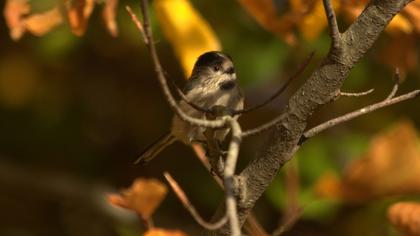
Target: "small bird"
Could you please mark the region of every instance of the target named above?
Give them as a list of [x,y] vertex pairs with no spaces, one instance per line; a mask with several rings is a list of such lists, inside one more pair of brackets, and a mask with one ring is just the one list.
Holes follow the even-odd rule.
[[[184,95],[186,96],[187,100],[203,108],[210,109],[215,106],[222,106],[228,109],[239,110],[243,108],[244,104],[244,99],[243,94],[237,83],[235,70],[232,59],[229,55],[216,51],[211,51],[200,55],[194,65],[192,73],[183,90]],[[158,140],[147,148],[134,163],[137,164],[144,164],[151,160],[169,145],[178,140],[188,145],[194,142],[202,142],[206,140],[204,134],[205,128],[192,125],[182,120],[175,115],[172,121],[172,130]],[[179,107],[188,115],[192,117],[205,119],[207,114],[197,110],[183,100],[178,101]],[[229,129],[215,130],[215,139],[221,143],[229,132]],[[239,117],[235,115],[235,120]]]

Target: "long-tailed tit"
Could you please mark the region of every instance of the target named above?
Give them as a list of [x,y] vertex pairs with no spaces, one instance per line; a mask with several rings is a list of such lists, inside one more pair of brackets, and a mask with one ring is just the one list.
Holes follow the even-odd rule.
[[[244,100],[242,92],[237,83],[235,70],[231,57],[221,52],[214,51],[210,51],[199,56],[195,64],[191,75],[185,86],[183,92],[189,101],[203,108],[208,109],[219,106],[234,110],[238,110],[243,108]],[[178,116],[174,116],[172,123],[171,131],[169,132],[147,148],[135,162],[135,164],[148,162],[174,141],[179,140],[188,145],[196,141],[206,141],[204,134],[205,128],[192,125],[182,120]],[[182,99],[179,103],[180,108],[188,115],[192,117],[205,119],[207,114],[197,110]],[[215,130],[214,138],[221,143],[229,132],[229,129]]]

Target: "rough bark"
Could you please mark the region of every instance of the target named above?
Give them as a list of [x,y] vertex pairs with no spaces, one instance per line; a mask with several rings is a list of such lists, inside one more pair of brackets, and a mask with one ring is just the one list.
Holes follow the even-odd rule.
[[[242,225],[250,211],[285,163],[291,159],[298,143],[306,127],[308,118],[321,106],[331,101],[339,92],[342,85],[355,63],[367,52],[390,21],[410,0],[372,0],[358,18],[344,33],[340,34],[337,47],[331,47],[330,52],[320,65],[291,98],[283,111],[284,117],[272,130],[269,139],[259,151],[256,158],[243,170],[238,177],[242,194],[238,200],[238,211],[239,219]],[[212,233],[216,235],[230,235],[228,223],[224,227]]]

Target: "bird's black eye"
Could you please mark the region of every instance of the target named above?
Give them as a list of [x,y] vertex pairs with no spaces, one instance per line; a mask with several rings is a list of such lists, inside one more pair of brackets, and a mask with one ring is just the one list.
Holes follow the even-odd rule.
[[214,66],[213,68],[215,72],[222,70],[221,69],[221,67],[217,65],[218,66]]

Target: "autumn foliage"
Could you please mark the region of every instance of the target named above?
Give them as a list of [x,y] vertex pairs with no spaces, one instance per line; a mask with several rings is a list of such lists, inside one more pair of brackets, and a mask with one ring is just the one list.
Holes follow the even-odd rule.
[[[325,171],[311,188],[318,199],[332,199],[343,204],[362,205],[388,198],[420,193],[420,140],[414,124],[407,120],[402,120],[371,138],[367,148],[361,155],[355,156],[346,164],[343,173],[336,171]],[[118,37],[121,24],[118,19],[122,4],[119,0],[60,0],[51,8],[41,12],[34,10],[30,0],[6,0],[3,11],[11,40],[18,41],[30,34],[41,37],[60,27],[66,27],[74,36],[83,37],[89,30],[89,22],[93,20],[92,14],[96,11],[101,11],[99,15],[108,34],[113,37]],[[182,68],[183,75],[187,78],[197,57],[204,51],[223,50],[218,36],[211,24],[189,0],[153,0],[154,15],[163,36],[170,44]],[[321,0],[287,0],[284,8],[279,9],[274,0],[238,0],[237,4],[257,26],[274,35],[291,47],[318,40],[328,27],[323,5]],[[391,22],[385,32],[384,43],[377,47],[378,54],[373,55],[377,61],[392,68],[399,67],[403,77],[418,67],[418,58],[420,27],[420,0],[415,0],[406,7]],[[138,216],[140,223],[145,225],[145,236],[187,236],[180,230],[170,230],[163,227],[153,225],[153,215],[164,200],[168,191],[166,185],[155,179],[137,178],[128,188],[107,196],[108,203],[115,207],[122,208]],[[413,202],[400,202],[391,206],[388,211],[388,219],[397,229],[407,235],[420,235],[420,204]],[[7,101],[2,103],[17,107],[26,100],[34,82],[19,82],[19,75],[12,82],[0,77],[0,98]],[[344,32],[348,25],[354,22],[367,4],[368,0],[331,0],[338,18],[340,30]],[[21,64],[14,65],[11,58],[5,67],[24,73],[31,73],[24,70],[19,71]],[[300,184],[297,176],[294,181],[296,185]]]
[[387,131],[378,135],[371,140],[368,151],[364,155],[350,163],[341,179],[330,173],[324,175],[318,182],[315,187],[318,194],[325,197],[336,198],[348,202],[362,202],[382,198],[386,196],[420,193],[420,179],[417,174],[420,173],[420,139],[413,125],[407,121],[402,121]]
[[420,204],[415,202],[399,202],[392,205],[388,210],[388,218],[393,225],[399,230],[408,236],[413,236],[420,235]]

